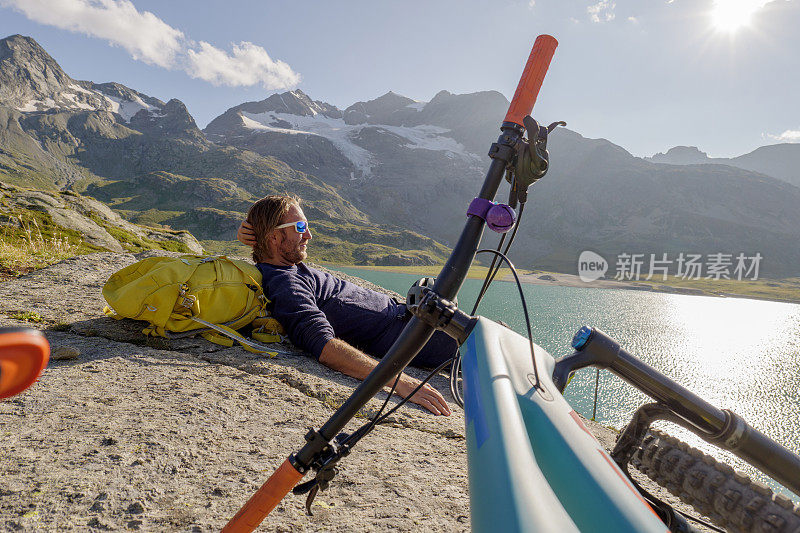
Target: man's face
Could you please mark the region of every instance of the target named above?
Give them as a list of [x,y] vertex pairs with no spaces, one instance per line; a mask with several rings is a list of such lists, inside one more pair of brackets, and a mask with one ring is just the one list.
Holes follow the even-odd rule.
[[[294,227],[288,227],[275,230],[277,233],[277,255],[279,260],[283,263],[292,265],[304,261],[307,256],[306,247],[307,243],[312,237],[309,228],[302,234],[298,233]],[[287,223],[307,220],[301,208],[296,205],[291,205],[288,211],[281,221],[279,225]]]

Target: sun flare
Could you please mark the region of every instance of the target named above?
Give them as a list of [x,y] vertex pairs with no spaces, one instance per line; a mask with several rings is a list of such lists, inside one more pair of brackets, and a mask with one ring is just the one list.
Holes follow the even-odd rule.
[[749,25],[753,14],[767,2],[764,0],[715,0],[711,15],[714,28],[719,31],[734,32],[738,29]]

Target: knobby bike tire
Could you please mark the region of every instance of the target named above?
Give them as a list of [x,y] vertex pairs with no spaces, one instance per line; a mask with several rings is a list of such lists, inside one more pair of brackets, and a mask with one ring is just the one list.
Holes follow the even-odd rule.
[[631,459],[631,464],[686,503],[692,505],[696,511],[708,517],[717,525],[731,532],[741,532],[800,533],[800,506],[796,506],[792,500],[780,494],[776,494],[769,488],[736,471],[731,467],[675,438],[660,431],[651,429]]

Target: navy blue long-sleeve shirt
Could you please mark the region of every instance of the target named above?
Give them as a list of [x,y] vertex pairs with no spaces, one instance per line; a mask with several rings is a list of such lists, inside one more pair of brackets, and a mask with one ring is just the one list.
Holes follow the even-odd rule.
[[[277,266],[259,262],[258,267],[262,274],[262,284],[269,300],[271,315],[283,325],[292,343],[319,359],[325,345],[333,338],[339,338],[370,355],[382,358],[406,324],[406,307],[385,294],[367,289],[300,263],[290,266]],[[412,363],[416,366],[435,366],[452,356],[456,348],[455,341],[439,331]]]

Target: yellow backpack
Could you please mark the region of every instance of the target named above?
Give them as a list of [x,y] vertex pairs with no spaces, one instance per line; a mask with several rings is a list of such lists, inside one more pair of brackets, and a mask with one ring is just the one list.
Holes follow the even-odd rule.
[[[151,257],[124,268],[112,275],[103,287],[102,294],[110,306],[104,308],[104,313],[116,319],[127,318],[146,321],[150,324],[142,331],[145,335],[175,338],[199,333],[209,341],[232,347],[234,339],[249,351],[274,357],[279,351],[264,346],[258,342],[281,342],[285,332],[278,322],[268,316],[266,306],[269,302],[261,287],[261,273],[254,265],[222,256],[189,256],[177,257]],[[255,328],[252,336],[256,341],[241,336],[236,330],[252,323]]]

